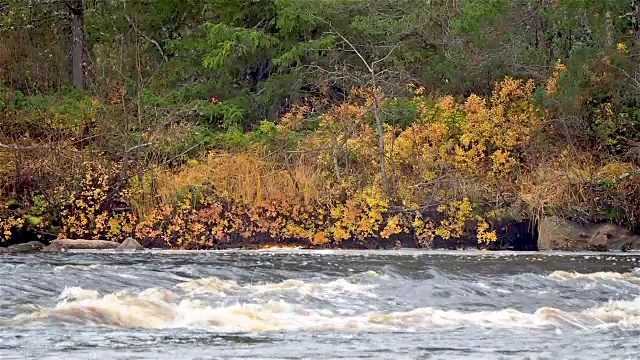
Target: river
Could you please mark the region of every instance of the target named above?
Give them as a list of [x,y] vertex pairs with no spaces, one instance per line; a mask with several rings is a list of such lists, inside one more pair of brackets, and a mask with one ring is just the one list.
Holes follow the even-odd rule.
[[640,355],[640,277],[639,254],[431,252],[403,251],[380,252],[271,250],[265,251],[98,253],[41,254],[21,256],[0,255],[0,359],[429,359],[637,359]]

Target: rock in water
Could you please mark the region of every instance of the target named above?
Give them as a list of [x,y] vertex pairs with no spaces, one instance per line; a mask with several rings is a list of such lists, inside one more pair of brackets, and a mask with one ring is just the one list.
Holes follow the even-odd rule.
[[74,249],[89,250],[93,250],[116,249],[120,244],[116,242],[104,240],[92,240],[74,239],[76,240],[68,239],[60,239],[51,241],[50,245],[43,249],[43,251],[48,252],[62,252],[68,250]]
[[7,247],[0,247],[0,254],[9,254],[13,252]]
[[118,246],[116,250],[121,251],[132,251],[143,250],[143,246],[137,241],[131,237],[128,237]]
[[596,226],[590,239],[592,244],[599,246],[606,247],[607,250],[612,251],[635,251],[640,250],[640,236],[620,226],[613,224],[601,224]]
[[538,223],[538,250],[588,250],[588,244],[589,234],[587,229],[579,224],[569,220],[554,216],[548,216],[540,219]]
[[50,245],[47,246],[40,251],[44,252],[51,253],[56,253],[65,252],[67,249],[63,247],[62,247],[61,243],[57,242],[53,241],[55,242],[51,242]]
[[38,241],[30,241],[30,242],[19,244],[9,246],[8,248],[11,253],[26,253],[37,252],[41,250],[45,247],[45,245]]
[[618,225],[606,223],[584,226],[573,221],[553,216],[541,218],[538,225],[538,246],[539,250],[606,251],[627,251],[640,249],[640,236]]

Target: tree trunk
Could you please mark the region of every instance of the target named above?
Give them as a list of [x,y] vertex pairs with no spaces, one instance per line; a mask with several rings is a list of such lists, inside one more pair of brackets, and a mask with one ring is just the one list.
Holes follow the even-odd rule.
[[640,40],[640,1],[636,0],[632,1],[632,20],[634,27],[636,38],[639,42]]
[[66,3],[71,19],[71,24],[72,46],[71,50],[72,66],[72,75],[73,85],[77,88],[81,90],[85,88],[84,63],[84,50],[85,46],[84,31],[84,10],[82,4],[82,0],[68,0]]
[[384,191],[387,199],[391,199],[391,191],[386,170],[386,158],[385,153],[384,132],[382,122],[380,104],[378,94],[378,90],[375,85],[375,80],[374,83],[373,89],[374,93],[373,101],[374,111],[374,117],[376,122],[376,126],[378,134],[378,144],[380,167],[381,174]]

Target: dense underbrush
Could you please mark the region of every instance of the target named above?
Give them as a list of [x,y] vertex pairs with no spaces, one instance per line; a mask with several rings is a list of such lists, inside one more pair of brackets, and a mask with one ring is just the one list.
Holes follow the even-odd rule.
[[[168,112],[139,117],[127,112],[118,99],[70,93],[59,98],[23,97],[5,98],[0,143],[11,143],[14,148],[0,149],[1,204],[0,215],[0,241],[9,241],[15,234],[27,230],[43,238],[55,237],[122,240],[130,235],[157,246],[186,249],[207,248],[264,237],[276,245],[302,241],[314,246],[337,246],[345,240],[392,239],[409,235],[419,246],[428,247],[437,239],[455,242],[474,237],[483,248],[497,240],[496,225],[506,221],[532,221],[552,213],[586,222],[613,221],[637,230],[640,207],[640,168],[630,153],[616,154],[619,130],[633,115],[608,103],[597,105],[593,117],[594,127],[587,133],[576,133],[541,104],[552,101],[565,67],[560,64],[546,85],[508,78],[497,84],[491,96],[427,96],[422,88],[410,86],[411,96],[386,98],[380,89],[353,89],[346,100],[334,104],[314,98],[293,107],[276,122],[264,121],[250,133],[231,128],[217,133],[195,125],[189,114]],[[385,169],[390,186],[385,189],[380,168],[379,141],[371,111],[376,96],[387,114],[383,129]]]

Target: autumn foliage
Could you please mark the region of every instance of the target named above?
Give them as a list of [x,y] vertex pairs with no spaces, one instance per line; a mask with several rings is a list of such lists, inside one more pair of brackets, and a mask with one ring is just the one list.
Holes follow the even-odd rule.
[[[475,237],[482,247],[498,240],[493,224],[517,216],[535,217],[550,211],[592,210],[597,207],[604,215],[610,207],[625,213],[620,216],[632,223],[638,220],[637,206],[620,200],[637,189],[638,168],[630,163],[599,161],[591,155],[578,156],[565,148],[548,148],[540,141],[548,130],[548,115],[534,104],[534,82],[507,78],[497,84],[490,97],[472,95],[462,100],[451,96],[431,97],[423,89],[410,86],[412,93],[405,105],[414,114],[406,126],[385,122],[386,162],[393,182],[392,196],[387,196],[382,187],[377,149],[377,136],[371,121],[372,93],[366,89],[355,89],[345,101],[332,105],[320,101],[321,114],[312,114],[313,101],[294,107],[276,123],[264,122],[252,143],[236,149],[208,151],[176,165],[155,165],[141,170],[138,164],[132,163],[122,178],[123,163],[112,162],[106,167],[103,162],[84,159],[72,186],[60,185],[38,204],[33,203],[29,213],[4,210],[0,219],[0,229],[5,240],[15,231],[27,227],[57,230],[57,237],[121,240],[128,236],[178,249],[210,248],[225,244],[253,242],[256,238],[266,238],[270,244],[304,243],[313,246],[338,246],[346,240],[359,241],[375,238],[396,240],[408,235],[420,246],[429,247],[436,238],[454,242],[466,237]],[[548,95],[553,93],[563,67],[558,65],[545,90]],[[54,207],[59,215],[54,219],[48,217]],[[381,97],[385,107],[395,100]],[[2,176],[10,176],[11,169],[4,167]],[[310,130],[307,122],[316,122]]]

